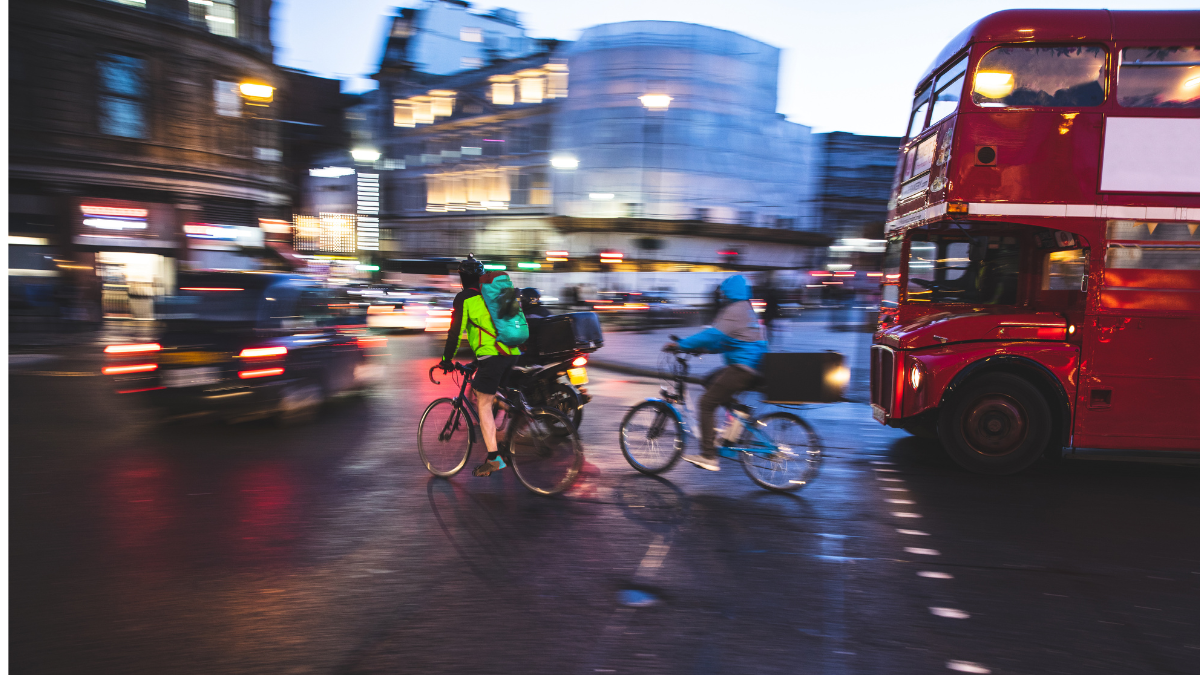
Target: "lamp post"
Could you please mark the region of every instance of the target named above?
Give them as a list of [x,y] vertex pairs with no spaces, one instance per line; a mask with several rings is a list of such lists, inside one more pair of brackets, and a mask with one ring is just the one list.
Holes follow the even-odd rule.
[[654,118],[658,150],[657,183],[655,187],[655,193],[656,213],[661,189],[661,180],[663,156],[663,120],[673,98],[666,94],[649,93],[638,97],[646,111],[643,128],[643,163],[642,172],[643,216],[649,216],[649,195],[646,178],[648,161],[647,160],[650,150],[650,121]]

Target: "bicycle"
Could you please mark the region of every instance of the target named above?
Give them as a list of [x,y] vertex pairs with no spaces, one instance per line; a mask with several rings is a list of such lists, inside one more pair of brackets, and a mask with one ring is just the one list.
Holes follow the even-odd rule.
[[[728,427],[717,432],[717,452],[721,457],[739,461],[749,478],[763,488],[778,492],[791,492],[811,483],[817,476],[824,451],[818,436],[808,423],[792,412],[778,411],[756,418],[752,409],[735,398],[734,402],[726,407],[733,415]],[[632,406],[620,424],[620,447],[629,464],[643,474],[658,475],[672,468],[683,454],[687,435],[695,438],[699,425],[694,412],[687,405],[685,385],[688,381],[688,357],[698,356],[699,352],[677,351],[664,357],[675,361],[665,369],[660,366],[660,375],[666,383],[660,390],[662,398],[651,398]]]
[[[569,488],[577,479],[584,461],[582,442],[571,420],[560,411],[546,408],[530,408],[519,386],[505,386],[496,394],[506,419],[497,425],[498,436],[501,428],[507,431],[504,442],[498,442],[498,450],[522,484],[532,492],[543,495],[555,495]],[[465,393],[476,372],[476,365],[456,364],[453,373],[462,376],[458,396],[435,399],[423,412],[418,430],[418,452],[427,470],[437,477],[451,478],[466,466],[474,445],[480,441],[478,417],[474,404]],[[441,385],[432,375],[438,364],[429,369],[429,381]],[[510,376],[523,374],[518,367]]]

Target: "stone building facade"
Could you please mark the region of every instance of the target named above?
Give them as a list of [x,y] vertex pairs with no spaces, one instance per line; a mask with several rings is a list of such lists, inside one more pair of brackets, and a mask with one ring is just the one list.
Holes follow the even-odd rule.
[[47,296],[45,286],[71,289],[75,297],[57,302],[96,320],[100,314],[146,318],[155,296],[171,291],[179,267],[243,268],[260,266],[253,255],[265,251],[261,220],[283,224],[291,216],[274,102],[283,79],[273,61],[268,0],[15,0],[10,5],[10,240],[14,245],[12,297],[35,315]]

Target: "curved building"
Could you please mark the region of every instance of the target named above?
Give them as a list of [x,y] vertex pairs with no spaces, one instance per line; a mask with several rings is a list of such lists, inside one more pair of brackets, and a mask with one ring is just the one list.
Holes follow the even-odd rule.
[[637,21],[602,25],[585,30],[567,53],[571,69],[571,96],[563,101],[553,140],[556,154],[579,161],[570,186],[559,186],[559,214],[576,217],[612,217],[635,216],[659,219],[686,219],[746,225],[790,228],[807,225],[811,185],[812,140],[809,127],[789,122],[776,112],[779,49],[733,32],[695,24],[658,21]]

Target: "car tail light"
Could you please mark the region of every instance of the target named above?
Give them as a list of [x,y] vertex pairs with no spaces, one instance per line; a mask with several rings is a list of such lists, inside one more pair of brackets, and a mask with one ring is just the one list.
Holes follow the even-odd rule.
[[106,375],[115,375],[135,373],[146,372],[152,372],[158,368],[158,364],[137,364],[135,365],[109,366],[103,368],[102,372]]
[[237,376],[241,379],[248,379],[274,376],[283,374],[285,372],[284,368],[280,368],[270,368],[254,370],[239,371]]
[[585,366],[588,362],[587,356],[581,355],[575,358],[572,362],[572,366],[576,367],[580,367]]
[[130,354],[154,352],[162,351],[159,343],[143,343],[141,344],[132,344],[110,345],[103,350],[107,354]]
[[277,347],[253,348],[243,349],[239,354],[239,358],[256,358],[276,356],[284,356],[289,352],[285,346],[279,346]]
[[355,339],[360,348],[377,348],[386,347],[387,343],[387,338],[383,336],[374,336],[370,337],[359,337]]

